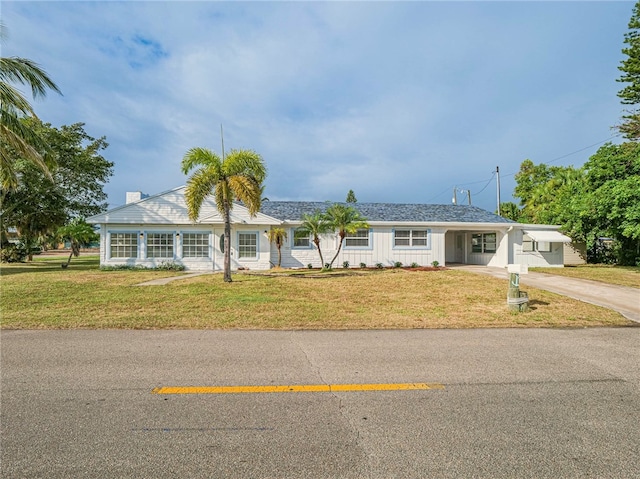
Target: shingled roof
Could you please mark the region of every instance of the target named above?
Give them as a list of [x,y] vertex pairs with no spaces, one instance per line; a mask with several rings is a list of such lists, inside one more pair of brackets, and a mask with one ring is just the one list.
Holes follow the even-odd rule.
[[[444,223],[448,222],[475,223],[515,223],[515,222],[474,206],[464,205],[418,204],[376,203],[357,203],[347,205],[355,207],[368,222],[425,222]],[[323,212],[334,203],[328,202],[263,201],[260,212],[277,219],[295,221],[300,220],[303,213],[310,214],[317,210]]]

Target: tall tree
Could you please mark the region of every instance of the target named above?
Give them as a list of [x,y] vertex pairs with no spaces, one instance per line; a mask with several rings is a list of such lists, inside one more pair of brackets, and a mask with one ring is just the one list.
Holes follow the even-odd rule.
[[284,242],[287,238],[287,233],[283,228],[277,227],[269,230],[268,234],[268,238],[270,242],[275,244],[278,252],[278,260],[277,267],[280,268],[281,266],[281,248]]
[[620,264],[632,265],[640,263],[640,142],[628,142],[619,145],[607,144],[601,147],[585,164],[585,190],[579,198],[583,207],[581,218],[590,230],[599,235],[616,238],[617,244],[616,256]]
[[320,237],[325,234],[331,231],[331,226],[327,219],[321,212],[316,210],[313,214],[302,214],[301,223],[299,230],[313,237],[312,240],[316,247],[320,258],[321,268],[323,268],[325,263],[323,257],[320,244]]
[[255,216],[261,208],[262,185],[266,175],[266,168],[261,156],[252,150],[233,150],[223,159],[210,150],[203,148],[192,148],[184,156],[182,162],[182,171],[185,175],[196,169],[187,182],[185,194],[189,217],[193,221],[197,220],[203,202],[208,195],[213,194],[217,209],[222,213],[224,220],[224,282],[231,282],[230,238],[231,232],[230,214],[232,210],[234,200],[241,200],[248,209],[251,216]]
[[[628,27],[629,31],[624,35],[624,42],[627,46],[621,50],[628,57],[623,60],[618,68],[624,73],[617,81],[629,84],[617,93],[624,105],[640,105],[640,0],[635,5]],[[617,127],[623,133],[626,138],[636,141],[640,140],[640,110],[636,107],[623,116],[623,123]]]
[[[11,84],[17,84],[29,86],[34,99],[45,97],[48,90],[60,93],[59,89],[39,65],[28,59],[16,57],[0,57],[0,139],[3,144],[0,150],[0,185],[3,190],[15,189],[18,184],[18,172],[16,168],[16,155],[8,153],[11,151],[19,153],[20,157],[34,164],[46,174],[50,173],[45,159],[48,152],[47,145],[27,123],[21,122],[23,118],[36,118],[36,114],[25,96]],[[0,42],[6,37],[4,25],[0,24]]]
[[359,212],[352,207],[337,203],[326,209],[325,216],[328,222],[334,230],[338,232],[339,242],[338,249],[336,253],[329,264],[330,269],[333,265],[338,256],[347,233],[352,234],[356,233],[358,229],[368,228],[369,226],[365,219],[361,216]]
[[354,191],[351,189],[350,189],[347,195],[346,199],[346,203],[357,203],[357,200]]
[[57,165],[50,177],[32,162],[22,157],[18,152],[7,146],[5,153],[10,157],[21,180],[15,189],[3,191],[4,196],[0,209],[3,233],[9,227],[15,227],[18,231],[24,244],[33,244],[45,236],[55,233],[57,229],[75,217],[86,217],[106,210],[106,195],[103,189],[113,172],[113,163],[105,159],[101,153],[108,145],[104,137],[97,139],[92,137],[85,132],[82,123],[57,128],[41,123],[37,118],[21,119],[29,129],[33,131],[49,145],[50,152]]

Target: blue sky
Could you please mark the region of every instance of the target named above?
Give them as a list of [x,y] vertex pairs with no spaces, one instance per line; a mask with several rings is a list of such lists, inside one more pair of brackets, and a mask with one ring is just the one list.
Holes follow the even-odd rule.
[[55,126],[84,122],[86,132],[95,137],[106,136],[110,145],[103,155],[115,163],[115,173],[106,187],[111,207],[124,203],[125,191],[161,192],[186,183],[179,164],[187,149],[198,146],[221,152],[220,127],[223,123],[225,148],[251,148],[262,154],[269,170],[266,193],[271,200],[343,201],[351,188],[360,202],[450,203],[454,186],[471,191],[473,205],[496,210],[495,167],[500,166],[503,202],[511,200],[515,173],[524,159],[558,165],[582,165],[600,145],[589,147],[612,136],[623,109],[617,97],[622,41],[635,2],[136,2],[2,1],[1,16],[9,34],[2,47],[2,56],[22,56],[38,62],[58,84],[64,95],[51,94],[33,104],[39,117]]

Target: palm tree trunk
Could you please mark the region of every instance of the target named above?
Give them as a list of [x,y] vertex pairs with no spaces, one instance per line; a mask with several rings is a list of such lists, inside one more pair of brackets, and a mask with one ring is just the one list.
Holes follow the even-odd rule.
[[316,246],[318,250],[319,255],[321,260],[321,268],[324,268],[324,261],[320,246],[320,239],[316,236],[314,239],[314,243]]
[[331,261],[329,265],[329,269],[331,269],[333,265],[334,262],[338,256],[341,250],[342,245],[345,235],[346,234],[341,231],[339,234],[340,240],[338,249],[335,255]]
[[230,216],[230,205],[228,201],[225,201],[224,206],[224,223],[225,221],[224,230],[224,245],[225,249],[224,254],[224,282],[232,282],[231,273],[231,242],[230,237],[231,233]]
[[279,243],[277,244],[278,256],[278,268],[282,267],[281,266],[281,244]]

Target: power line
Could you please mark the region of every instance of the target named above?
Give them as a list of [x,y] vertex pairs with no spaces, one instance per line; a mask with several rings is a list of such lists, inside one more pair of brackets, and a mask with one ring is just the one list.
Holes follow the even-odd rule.
[[[552,163],[589,149],[604,143],[612,139],[620,136],[622,134],[618,133],[618,134],[613,135],[606,139],[580,149],[570,153],[566,154],[545,162],[545,164]],[[518,173],[518,171],[514,172],[503,175],[504,176],[512,176]]]
[[[555,158],[546,162],[546,164],[555,162],[573,155],[584,151],[604,143],[622,135],[619,133],[613,135],[608,138],[574,151]],[[496,172],[494,171],[490,179],[466,183],[458,183],[459,186],[465,186],[484,183],[486,182],[486,185],[478,192],[473,195],[477,195],[483,192],[494,178]],[[452,185],[443,190],[439,193],[426,201],[431,202],[457,186]],[[502,178],[513,176],[519,172],[517,171],[501,175]]]

